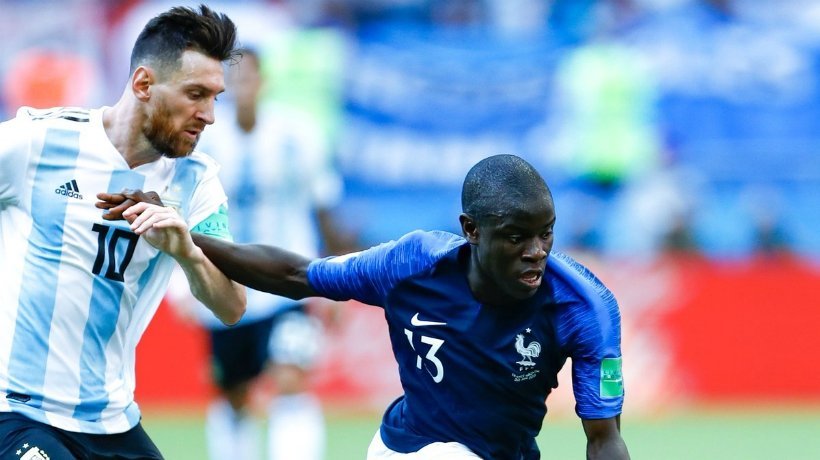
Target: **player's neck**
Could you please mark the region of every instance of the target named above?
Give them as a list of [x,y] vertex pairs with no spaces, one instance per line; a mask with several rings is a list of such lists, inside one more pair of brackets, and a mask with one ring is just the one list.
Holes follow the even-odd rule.
[[481,303],[485,305],[502,305],[507,303],[499,294],[500,290],[484,271],[474,254],[467,259],[467,277],[470,290],[474,298]]
[[128,107],[128,101],[121,99],[118,103],[104,111],[102,115],[104,130],[112,145],[121,155],[131,169],[135,168],[141,165],[155,161],[161,156],[150,144],[142,133],[142,119],[138,112],[132,107]]

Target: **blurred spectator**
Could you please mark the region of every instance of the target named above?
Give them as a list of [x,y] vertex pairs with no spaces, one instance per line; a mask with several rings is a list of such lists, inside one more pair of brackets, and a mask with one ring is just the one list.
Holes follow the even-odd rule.
[[[105,85],[118,86],[102,79],[102,51],[105,31],[103,18],[106,8],[98,2],[91,0],[60,2],[53,0],[42,0],[37,2],[0,2],[0,112],[10,117],[18,107],[24,105],[40,108],[58,106],[91,106],[101,104],[105,93]],[[122,81],[112,78],[109,82]],[[133,44],[133,39],[125,47]]]
[[34,49],[27,49],[17,54],[10,64],[5,77],[5,83],[3,87],[4,99],[10,107],[29,106],[36,108],[44,108],[60,106],[86,106],[93,87],[98,86],[95,62],[85,57],[69,52]]
[[603,249],[607,227],[615,217],[611,211],[611,204],[619,198],[624,186],[644,177],[658,168],[661,145],[654,111],[656,107],[656,88],[651,74],[642,56],[613,40],[599,39],[569,51],[557,70],[555,118],[559,120],[563,162],[573,180],[573,190],[564,208],[573,228],[574,238],[572,245],[590,249]]
[[[238,242],[269,242],[300,253],[318,254],[321,241],[329,251],[336,253],[350,249],[341,228],[334,223],[330,208],[340,201],[342,181],[330,165],[323,134],[311,118],[290,108],[263,102],[261,96],[264,83],[260,55],[246,49],[240,62],[231,68],[227,79],[229,104],[220,105],[216,122],[200,143],[201,150],[214,157],[221,165],[220,177],[228,194],[232,233]],[[322,347],[320,322],[308,315],[307,304],[248,289],[248,311],[239,323],[230,328],[224,327],[206,310],[200,307],[196,313],[209,330],[214,378],[221,395],[209,408],[207,420],[208,445],[211,458],[254,458],[259,444],[251,406],[253,385],[269,366],[278,394],[268,409],[268,458],[272,460],[294,459],[319,460],[324,456],[324,425],[319,402],[310,392],[310,371]],[[174,297],[179,306],[190,308],[190,301],[177,293]]]
[[605,254],[628,258],[650,259],[669,251],[680,253],[700,251],[691,225],[701,198],[691,191],[702,189],[703,179],[698,172],[677,162],[674,153],[666,151],[660,157],[661,163],[653,170],[623,185],[622,190],[609,205],[611,209],[610,220],[605,224],[606,230],[602,248]]
[[764,255],[776,255],[785,253],[790,250],[790,236],[786,230],[783,218],[784,196],[780,189],[772,185],[750,185],[743,190],[741,197],[741,205],[750,216],[752,221],[754,240],[754,251]]
[[[344,60],[368,37],[347,35],[337,26],[374,21],[393,21],[380,50],[395,50],[400,36],[405,40],[391,57],[408,63],[393,77],[388,59],[374,52],[360,62],[362,73],[380,80],[372,89],[382,101],[402,101],[391,88],[413,94],[405,107],[439,107],[469,91],[472,110],[459,119],[433,109],[427,119],[377,118],[386,113],[378,106],[370,126],[345,122],[345,131],[363,139],[386,139],[388,133],[413,132],[413,145],[447,149],[446,162],[467,165],[476,157],[501,151],[528,152],[507,139],[516,137],[501,124],[535,125],[544,111],[512,112],[518,99],[498,97],[500,87],[460,76],[475,74],[476,60],[527,54],[527,46],[555,49],[550,59],[531,64],[543,70],[543,78],[516,81],[519,99],[539,100],[555,81],[557,98],[550,119],[560,123],[561,162],[573,178],[571,200],[561,200],[561,220],[572,229],[576,245],[610,251],[616,243],[617,216],[622,209],[644,213],[654,206],[624,202],[640,195],[634,191],[647,186],[659,162],[651,147],[661,151],[655,112],[660,112],[666,130],[681,140],[674,163],[699,170],[707,184],[728,170],[739,183],[775,175],[786,185],[800,174],[805,195],[820,188],[811,154],[817,141],[814,125],[818,115],[820,29],[814,20],[820,12],[816,1],[762,2],[751,0],[352,0],[296,0],[231,2],[215,1],[238,20],[240,39],[257,46],[262,41],[277,59],[265,59],[267,69],[288,91],[272,90],[267,96],[315,115],[331,140],[342,127],[339,101],[345,88]],[[132,43],[143,20],[174,0],[114,2],[42,0],[38,2],[0,2],[0,104],[14,108],[21,97],[30,105],[94,105],[101,96],[116,96],[121,88],[105,87],[106,81],[120,81],[123,62],[105,62],[105,46],[110,60],[128,58],[118,50]],[[727,199],[728,212],[698,207],[667,236],[667,245],[690,247],[694,240],[711,254],[749,255],[754,233],[773,236],[775,241],[820,253],[820,242],[813,225],[793,216],[804,213],[792,200],[783,203],[778,231],[765,231],[767,218],[755,218],[734,199]],[[463,133],[430,129],[437,115],[467,125],[475,138],[492,140],[481,147],[463,145]],[[344,180],[358,180],[370,151],[355,146],[344,163]],[[527,41],[497,40],[498,53],[452,53],[451,49],[489,50],[490,35],[497,31],[528,32]],[[429,73],[437,71],[462,84],[449,85],[414,75],[413,61]],[[366,205],[378,200],[363,181],[359,209],[368,214],[378,207]],[[411,197],[429,189],[427,183],[414,184],[411,177],[407,184]],[[91,73],[92,78],[72,78],[83,86],[67,86],[64,76]],[[422,24],[425,32],[401,33],[401,26]],[[305,27],[292,34],[294,19],[281,12],[288,9]],[[498,114],[490,123],[472,123],[486,113]],[[348,105],[346,116],[356,119],[360,105]],[[563,37],[573,47],[556,48],[555,35]],[[59,14],[47,14],[44,5],[59,5]],[[421,42],[435,35],[435,43],[425,47]],[[787,150],[792,161],[777,160]],[[498,66],[497,74],[507,75],[506,67]],[[378,131],[378,137],[358,129]],[[434,33],[447,26],[447,35]],[[719,235],[727,227],[732,234]],[[557,74],[551,63],[559,62]]]
[[[276,83],[265,87],[263,97],[308,115],[316,122],[322,136],[316,139],[325,151],[331,152],[338,135],[342,108],[341,95],[349,44],[347,32],[339,22],[346,20],[347,10],[325,9],[318,12],[301,11],[299,6],[292,5],[299,21],[286,30],[279,30],[274,38],[265,42],[262,59],[263,73],[274,79]],[[325,16],[332,13],[338,16]]]

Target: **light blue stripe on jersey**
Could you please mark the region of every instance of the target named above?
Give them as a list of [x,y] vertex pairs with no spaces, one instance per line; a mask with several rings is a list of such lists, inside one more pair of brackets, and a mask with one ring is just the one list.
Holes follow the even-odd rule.
[[49,350],[48,342],[57,293],[59,267],[62,254],[63,228],[69,198],[55,194],[55,188],[71,180],[79,152],[79,132],[57,129],[47,129],[40,160],[34,175],[31,206],[32,227],[24,265],[16,324],[9,362],[9,390],[27,395],[31,398],[26,404],[31,407],[41,407],[44,381]]
[[[98,276],[94,282],[88,323],[84,335],[83,351],[81,357],[81,373],[80,404],[75,408],[74,417],[80,420],[97,420],[109,402],[105,388],[105,373],[107,361],[105,355],[105,349],[116,329],[117,320],[120,314],[132,315],[132,311],[120,313],[120,301],[124,287],[123,283]],[[183,205],[182,214],[187,214],[191,196],[198,181],[206,166],[189,158],[176,160],[175,175],[170,186]],[[135,189],[144,187],[144,176],[131,171],[115,171],[107,190],[117,192],[125,188]],[[142,292],[150,279],[160,258],[158,253],[139,277],[137,292]],[[123,239],[118,243],[117,254],[122,254],[128,241]],[[111,225],[127,229],[125,222]],[[139,418],[137,413],[129,416]]]
[[235,188],[232,202],[237,205],[229,211],[236,212],[237,220],[236,218],[237,242],[244,243],[257,242],[256,236],[253,231],[256,225],[254,217],[254,210],[256,206],[258,191],[255,176],[252,146],[247,136],[242,136],[243,141],[243,149],[237,154],[241,155],[241,162],[240,166],[239,179]]
[[[189,208],[191,201],[191,197],[198,182],[206,168],[205,164],[188,157],[176,160],[175,174],[171,184],[172,189],[176,198],[180,200],[182,207],[180,211],[181,215],[186,216],[189,214]],[[198,222],[192,223],[197,224]]]
[[[75,407],[74,418],[91,421],[98,420],[102,411],[109,402],[105,386],[106,357],[105,350],[116,329],[125,283],[99,275],[94,278],[89,309],[88,320],[85,328],[80,359],[80,378],[79,405]],[[113,172],[108,188],[108,192],[117,192],[126,189],[143,189],[145,176],[129,170],[118,170]],[[131,232],[125,221],[106,223],[110,228],[106,236],[106,247],[113,236],[115,228]],[[116,242],[115,263],[119,262],[129,243],[128,238],[119,238]],[[112,261],[106,260],[105,266]]]

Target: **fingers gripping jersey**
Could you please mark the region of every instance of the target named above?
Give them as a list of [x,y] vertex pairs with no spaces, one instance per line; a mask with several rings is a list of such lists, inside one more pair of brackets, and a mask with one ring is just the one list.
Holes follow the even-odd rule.
[[179,160],[164,158],[131,170],[106,136],[102,123],[102,111],[62,108],[43,111],[23,108],[13,120],[0,124],[0,277],[3,283],[0,293],[0,411],[13,411],[66,430],[93,433],[125,432],[138,422],[140,415],[133,398],[136,345],[162,298],[174,261],[131,232],[126,222],[103,221],[102,212],[94,206],[97,192],[118,192],[128,187],[159,191],[164,203],[175,206],[191,226],[206,220],[227,200],[216,176],[217,164],[197,153]]
[[315,261],[308,268],[309,283],[320,294],[336,300],[353,299],[383,307],[405,394],[388,408],[381,423],[381,437],[390,449],[407,454],[433,442],[460,442],[483,458],[504,460],[537,459],[539,455],[535,440],[546,414],[545,398],[558,385],[557,374],[568,358],[573,358],[573,385],[578,414],[583,418],[608,418],[620,413],[623,401],[622,381],[618,365],[620,361],[620,318],[614,297],[595,277],[573,259],[557,253],[550,254],[542,286],[531,299],[506,306],[484,306],[473,297],[466,278],[470,247],[462,237],[442,232],[414,232],[398,240],[358,253]]

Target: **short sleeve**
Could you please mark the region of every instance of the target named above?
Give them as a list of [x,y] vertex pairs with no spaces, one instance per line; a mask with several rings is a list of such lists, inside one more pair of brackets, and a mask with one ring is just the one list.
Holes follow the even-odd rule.
[[229,240],[233,240],[229,230],[228,207],[227,196],[217,174],[219,170],[218,164],[210,157],[198,153],[196,159],[206,165],[201,179],[194,190],[186,219],[192,231]]
[[199,233],[218,238],[232,242],[234,241],[230,231],[228,215],[228,209],[227,204],[222,204],[216,211],[192,228],[190,232]]
[[583,419],[599,419],[612,417],[621,413],[624,399],[624,386],[622,369],[620,315],[615,298],[607,290],[608,296],[591,299],[588,305],[578,308],[579,313],[576,319],[580,324],[571,353],[573,386],[576,402],[576,413]]
[[27,167],[29,163],[30,145],[30,125],[23,119],[19,117],[0,123],[0,203],[16,203],[20,198],[25,185]]
[[330,257],[313,261],[308,267],[308,280],[312,287],[322,296],[335,300],[347,300],[354,299],[367,304],[378,306],[383,306],[385,298],[396,278],[393,270],[389,270],[391,260],[398,244],[395,240],[363,251],[336,257]]
[[418,231],[407,234],[397,241],[388,242],[363,251],[342,256],[315,260],[308,267],[308,280],[312,288],[325,297],[336,300],[345,300],[354,299],[370,305],[384,306],[386,297],[397,284],[407,278],[430,268],[445,254],[462,243],[464,239],[444,232],[427,232]]

